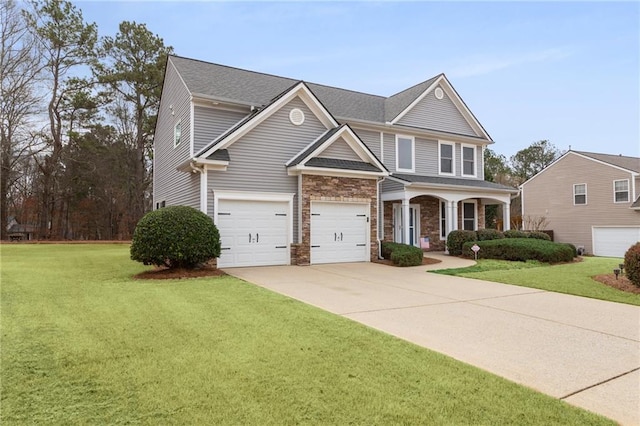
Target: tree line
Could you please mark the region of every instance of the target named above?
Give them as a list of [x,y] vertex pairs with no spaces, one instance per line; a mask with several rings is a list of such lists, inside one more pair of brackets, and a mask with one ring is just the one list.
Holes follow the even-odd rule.
[[40,0],[19,4],[14,0],[3,0],[0,4],[0,124],[1,159],[0,188],[0,230],[2,240],[6,239],[8,219],[13,216],[21,224],[32,224],[37,239],[130,239],[136,224],[151,205],[152,144],[167,55],[173,50],[141,23],[123,21],[116,36],[100,36],[96,24],[84,21],[80,8],[65,0]]
[[[560,150],[548,140],[540,140],[519,151],[508,159],[504,155],[499,154],[488,148],[484,150],[484,168],[485,180],[513,187],[517,187],[541,171],[558,158],[561,154]],[[540,230],[544,228],[545,218],[522,218],[521,213],[521,199],[519,195],[513,199],[510,206],[511,218],[511,228],[518,229]],[[502,227],[502,217],[501,206],[495,205],[486,206],[485,215],[486,226],[491,228]]]
[[[151,209],[153,138],[167,55],[174,52],[158,35],[151,33],[144,24],[123,21],[116,36],[99,36],[97,24],[85,22],[80,9],[66,0],[39,0],[19,4],[14,0],[3,0],[0,4],[0,139],[1,144],[0,197],[0,239],[7,239],[8,218],[32,226],[35,239],[129,240],[140,218]],[[559,151],[547,140],[536,142],[508,159],[489,149],[485,150],[485,179],[511,186],[518,186],[557,158]],[[490,206],[487,215],[488,223],[502,217],[497,206]],[[510,209],[515,216],[519,210],[517,199]]]

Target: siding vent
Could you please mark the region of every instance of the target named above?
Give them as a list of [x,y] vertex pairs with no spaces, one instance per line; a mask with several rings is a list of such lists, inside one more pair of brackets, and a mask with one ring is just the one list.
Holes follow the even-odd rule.
[[434,92],[435,97],[440,100],[443,99],[444,95],[442,88],[438,87],[437,87]]
[[290,111],[289,118],[292,124],[298,126],[303,124],[305,119],[305,115],[304,115],[303,111],[298,108],[295,108]]

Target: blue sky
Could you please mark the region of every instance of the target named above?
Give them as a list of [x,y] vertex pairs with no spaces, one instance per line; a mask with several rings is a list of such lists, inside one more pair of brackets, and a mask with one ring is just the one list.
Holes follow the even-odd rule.
[[496,142],[491,148],[507,157],[541,139],[548,139],[559,148],[640,156],[640,4],[636,2],[342,2],[125,2],[76,1],[87,21],[97,23],[100,35],[113,35],[122,20],[142,22],[182,56],[369,93],[388,96],[444,72],[472,111]]

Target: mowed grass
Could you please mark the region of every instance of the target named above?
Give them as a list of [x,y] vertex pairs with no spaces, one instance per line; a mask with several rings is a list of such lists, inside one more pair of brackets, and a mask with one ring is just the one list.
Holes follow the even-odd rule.
[[462,363],[231,277],[162,281],[136,281],[130,277],[146,268],[129,260],[127,245],[2,245],[1,250],[1,353],[2,371],[0,424],[309,424],[540,424],[613,424],[610,421]]
[[610,274],[623,260],[618,258],[585,257],[582,261],[568,264],[552,265],[536,262],[515,262],[486,259],[480,259],[475,266],[467,268],[446,269],[432,272],[449,275],[453,275],[522,286],[616,302],[634,305],[640,305],[640,295],[621,291],[603,284],[593,279],[595,275]]

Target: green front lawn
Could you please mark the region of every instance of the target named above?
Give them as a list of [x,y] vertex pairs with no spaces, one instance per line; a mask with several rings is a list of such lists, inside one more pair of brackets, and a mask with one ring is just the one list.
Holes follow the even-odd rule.
[[135,281],[130,276],[146,268],[129,260],[127,245],[1,245],[1,425],[24,424],[474,424],[613,424],[608,420],[454,360],[231,277],[162,281]]
[[593,276],[612,273],[613,269],[617,268],[622,259],[610,258],[586,257],[580,262],[566,264],[552,265],[536,262],[513,262],[500,260],[480,259],[475,266],[467,268],[461,268],[432,271],[435,273],[446,274],[535,288],[557,292],[635,305],[640,305],[640,294],[633,294],[612,288],[592,279]]

